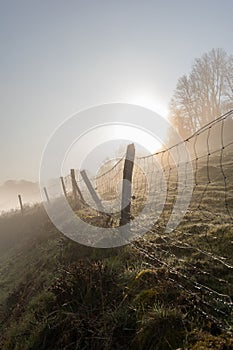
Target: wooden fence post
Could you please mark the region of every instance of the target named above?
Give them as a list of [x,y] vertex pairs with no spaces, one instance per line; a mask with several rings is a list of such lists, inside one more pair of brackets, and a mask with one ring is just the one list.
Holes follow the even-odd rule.
[[44,192],[46,197],[47,203],[50,203],[50,201],[46,187],[42,188],[44,189]]
[[80,173],[87,187],[87,188],[97,207],[98,211],[104,212],[104,209],[100,199],[97,194],[89,179],[85,170],[82,170]]
[[[132,176],[134,163],[135,153],[135,149],[134,144],[130,144],[127,148],[126,156],[124,165],[123,176],[122,196],[121,207],[121,211],[120,226],[124,225],[130,222],[131,197],[132,193]],[[128,180],[126,181],[123,180]]]
[[[80,189],[79,188],[75,178],[75,170],[73,169],[71,169],[71,175],[72,187],[74,199],[75,205],[76,205],[80,206],[80,201],[84,202],[84,198],[83,197]],[[80,200],[79,202],[78,198],[78,194],[80,198]]]
[[23,203],[22,202],[22,198],[20,194],[18,196],[21,212],[23,215],[24,212]]
[[64,180],[64,178],[62,177],[60,177],[61,182],[63,190],[64,195],[67,199],[67,194],[65,185]]

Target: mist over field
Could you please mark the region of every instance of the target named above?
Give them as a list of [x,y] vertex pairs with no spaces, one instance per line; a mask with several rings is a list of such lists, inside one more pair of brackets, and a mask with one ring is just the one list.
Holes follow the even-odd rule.
[[0,165],[0,350],[233,350],[233,67],[233,1],[202,0],[112,1],[0,0]]
[[32,204],[39,202],[41,202],[41,197],[40,195],[38,183],[36,183],[24,180],[14,181],[16,180],[9,180],[0,186],[0,212],[4,211],[8,211],[12,209],[15,209],[19,207],[18,194],[21,194],[25,202],[25,203]]

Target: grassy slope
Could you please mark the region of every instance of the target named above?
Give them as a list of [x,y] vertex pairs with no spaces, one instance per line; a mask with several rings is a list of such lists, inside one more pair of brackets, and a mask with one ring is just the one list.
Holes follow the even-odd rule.
[[[233,348],[233,340],[231,334],[222,330],[213,320],[202,317],[198,311],[201,302],[179,287],[179,280],[169,270],[159,264],[150,267],[150,258],[146,259],[139,250],[131,246],[110,250],[92,249],[81,246],[61,236],[50,223],[43,209],[39,206],[32,209],[23,217],[17,213],[0,218],[0,277],[0,348],[4,350],[51,349],[175,349],[220,349],[224,350]],[[232,253],[229,245],[233,240],[233,231],[229,224],[213,233],[212,247],[223,255]],[[214,263],[208,261],[208,271],[229,278],[228,293],[233,296],[231,273]],[[207,264],[196,252],[176,252],[185,260],[188,256],[191,263]],[[201,233],[202,227],[193,226],[188,229]],[[211,242],[199,239],[203,248]],[[162,248],[166,249],[165,242]]]

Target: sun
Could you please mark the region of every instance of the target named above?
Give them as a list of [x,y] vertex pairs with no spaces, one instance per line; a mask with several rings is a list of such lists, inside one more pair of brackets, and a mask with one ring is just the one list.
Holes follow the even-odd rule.
[[153,95],[148,93],[143,92],[141,93],[137,93],[133,95],[132,95],[128,98],[128,102],[139,106],[144,107],[151,110],[155,112],[161,116],[165,118],[167,118],[168,114],[168,109],[166,105],[158,101]]

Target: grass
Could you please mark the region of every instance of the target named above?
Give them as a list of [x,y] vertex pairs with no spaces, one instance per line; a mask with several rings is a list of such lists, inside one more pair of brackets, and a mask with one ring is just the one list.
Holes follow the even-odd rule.
[[[70,240],[59,233],[49,220],[42,206],[38,205],[27,209],[23,217],[18,211],[0,216],[0,349],[5,350],[53,350],[62,349],[103,350],[114,349],[156,350],[185,349],[196,350],[207,349],[228,350],[233,349],[233,327],[232,316],[233,282],[232,272],[233,258],[233,231],[231,219],[226,211],[224,193],[226,189],[223,183],[218,179],[207,187],[204,178],[206,169],[202,168],[198,176],[203,176],[203,181],[196,186],[190,209],[176,231],[166,234],[162,229],[170,213],[176,188],[171,187],[162,217],[152,229],[131,245],[112,249],[97,249],[83,246]],[[81,216],[98,226],[109,225],[106,217],[98,217],[89,209],[81,209]],[[143,204],[136,198],[134,204],[135,216]],[[112,224],[116,225],[119,218],[116,214]],[[231,193],[227,197],[230,203]],[[232,176],[229,171],[230,182]]]
[[[2,350],[26,349],[45,350],[60,349],[179,349],[185,349],[232,349],[233,339],[229,330],[220,328],[218,323],[205,317],[198,312],[200,301],[195,294],[191,295],[192,285],[173,274],[170,268],[163,266],[146,267],[149,261],[136,247],[130,246],[113,249],[95,249],[82,246],[61,236],[47,219],[41,207],[27,213],[27,217],[15,216],[1,218],[0,223],[5,229],[5,237],[14,230],[15,240],[11,237],[12,244],[3,239],[8,248],[1,255],[1,300],[0,346]],[[214,252],[227,257],[231,252],[228,242],[233,240],[233,234],[231,225],[212,227],[185,227],[195,233],[186,242],[194,243],[206,250],[210,242],[206,242],[206,230]],[[187,273],[190,266],[186,266],[185,260],[222,278],[229,279],[228,290],[220,289],[232,296],[232,278],[227,269],[193,252],[184,251],[177,254],[183,263],[175,267]],[[221,288],[205,276],[194,277],[202,284]],[[147,236],[147,242],[152,242],[154,237]],[[179,288],[179,283],[188,289]],[[42,217],[44,222],[37,218]]]

